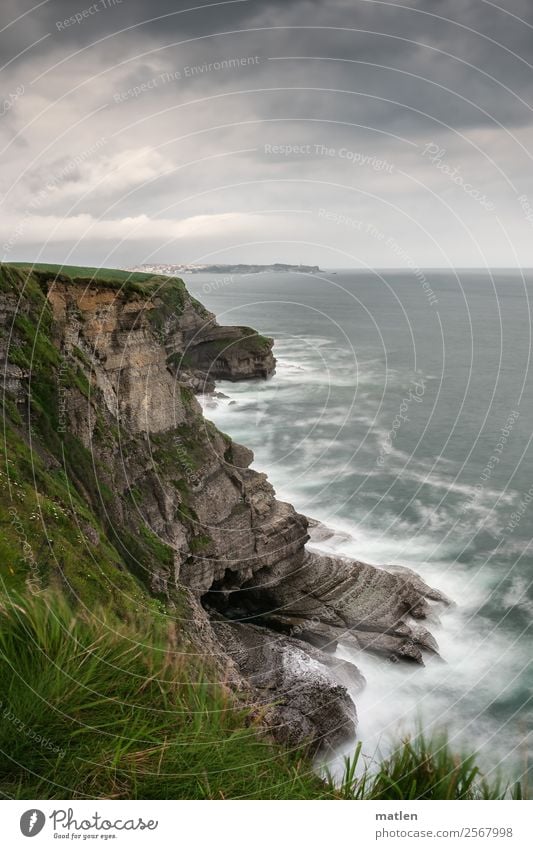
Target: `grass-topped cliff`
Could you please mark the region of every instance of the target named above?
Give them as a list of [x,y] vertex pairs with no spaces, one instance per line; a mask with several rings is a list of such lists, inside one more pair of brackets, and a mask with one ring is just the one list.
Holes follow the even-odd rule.
[[[316,709],[306,712],[292,697],[293,678],[280,690],[243,673],[235,642],[223,643],[224,633],[241,634],[239,623],[227,623],[225,604],[236,589],[243,603],[253,603],[259,627],[241,626],[249,641],[265,633],[263,597],[246,589],[261,576],[276,575],[288,599],[287,575],[303,572],[307,522],[290,507],[277,501],[267,479],[249,468],[253,455],[205,420],[194,395],[220,375],[236,379],[266,376],[273,371],[272,341],[247,328],[221,328],[179,279],[101,269],[0,264],[0,360],[2,367],[2,462],[0,470],[0,749],[0,793],[6,798],[444,798],[501,797],[506,788],[481,782],[471,758],[451,754],[445,741],[405,743],[374,777],[356,778],[351,764],[342,788],[315,776],[310,758],[332,717],[352,733],[354,725],[346,690],[334,680],[321,653],[288,635],[275,644],[281,669],[293,657],[311,657],[325,669],[319,681],[297,684]],[[376,576],[367,565],[353,575],[367,586],[378,580],[396,604],[393,616],[424,615],[424,593],[400,578]],[[408,657],[420,652],[403,625],[395,636],[384,613],[376,623],[376,647],[383,652],[383,629],[388,631],[386,651]],[[344,598],[332,616],[348,615]]]
[[[195,473],[215,449],[212,439],[221,440],[223,453],[231,443],[202,418],[187,379],[197,387],[202,373],[181,370],[179,383],[166,372],[175,360],[193,357],[196,345],[205,344],[198,330],[212,334],[228,333],[236,351],[235,332],[244,339],[245,356],[254,331],[212,327],[210,313],[189,294],[181,280],[104,269],[100,278],[92,277],[92,269],[70,269],[72,277],[53,267],[1,266],[0,287],[4,317],[0,350],[5,378],[3,395],[5,464],[1,477],[4,531],[1,546],[5,586],[19,591],[27,580],[30,560],[34,583],[62,582],[70,594],[89,606],[97,599],[115,602],[119,610],[125,594],[134,601],[146,587],[150,576],[172,562],[172,550],[139,514],[145,502],[155,496],[147,484],[145,468],[138,468],[138,480],[127,474],[128,460],[145,463],[144,431],[153,430],[150,453],[155,478],[169,472],[178,498],[178,517],[188,529],[188,544],[193,549],[206,544],[206,534],[200,532],[194,509],[188,504]],[[152,355],[149,338],[162,339],[185,314],[189,323],[192,343],[180,339],[184,353],[176,352],[174,343]],[[125,376],[124,345],[135,347],[132,383],[120,393],[106,383],[105,364],[115,357],[108,374]],[[135,380],[144,365],[150,369],[154,386],[143,395]],[[110,473],[107,457],[123,454],[114,475]],[[139,405],[148,405],[141,435],[138,428]],[[108,392],[117,407],[111,413],[103,398]],[[158,394],[156,369],[163,372]],[[131,514],[132,522],[125,521],[125,513]],[[100,370],[103,385],[97,385]]]

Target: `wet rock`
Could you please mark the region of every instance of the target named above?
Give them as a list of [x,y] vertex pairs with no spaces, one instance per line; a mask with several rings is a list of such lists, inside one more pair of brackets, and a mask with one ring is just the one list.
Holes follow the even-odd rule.
[[427,598],[441,596],[420,580],[412,579],[408,573],[395,574],[362,562],[307,552],[300,566],[287,574],[280,574],[278,567],[266,568],[254,574],[254,587],[248,584],[251,598],[257,600],[263,592],[268,598],[269,607],[262,612],[265,622],[284,627],[289,634],[298,632],[301,638],[308,636],[313,644],[318,638],[335,644],[349,634],[359,648],[390,657],[414,660],[422,664],[424,650],[435,654],[438,650],[436,642],[426,629],[411,620],[426,618],[432,610]]
[[400,565],[385,565],[382,568],[394,575],[405,578],[406,581],[414,585],[425,597],[429,599],[447,606],[451,606],[455,603],[443,593],[436,589],[431,587],[422,579],[420,575],[410,568]]
[[242,675],[254,688],[258,702],[266,707],[265,719],[268,727],[277,740],[291,747],[308,745],[316,750],[326,744],[331,745],[354,735],[357,721],[356,708],[348,694],[346,683],[355,688],[363,686],[364,680],[356,667],[310,647],[300,641],[288,638],[251,625],[213,622],[213,629],[219,641]]

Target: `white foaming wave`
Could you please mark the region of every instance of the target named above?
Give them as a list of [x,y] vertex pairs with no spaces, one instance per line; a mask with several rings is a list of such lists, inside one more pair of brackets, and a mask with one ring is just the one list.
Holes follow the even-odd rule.
[[[338,523],[339,532],[328,538],[311,542],[312,549],[326,553],[352,557],[376,564],[398,563],[413,567],[429,585],[439,589],[458,603],[458,607],[440,612],[441,622],[431,621],[429,626],[437,641],[446,665],[436,664],[430,659],[425,669],[410,669],[402,664],[392,665],[364,653],[354,656],[340,647],[339,656],[356,664],[367,678],[367,689],[355,698],[360,720],[359,735],[367,755],[372,755],[378,745],[386,755],[400,732],[414,732],[419,718],[425,728],[448,726],[456,749],[458,743],[486,748],[486,761],[494,766],[496,748],[499,758],[505,758],[517,744],[517,720],[502,728],[489,713],[492,702],[520,696],[524,669],[530,663],[528,646],[522,637],[513,643],[511,635],[480,615],[480,611],[490,598],[499,578],[499,567],[485,563],[473,574],[472,569],[447,560],[439,561],[417,562],[418,556],[426,554],[423,547],[433,545],[429,537],[403,546],[369,533],[360,527],[346,539],[346,524]],[[511,607],[516,606],[531,615],[530,602],[525,595],[527,581],[518,579],[505,599]],[[347,755],[349,748],[345,747],[340,754]]]
[[292,351],[305,352],[314,348],[329,347],[333,347],[335,344],[333,340],[327,337],[315,336],[293,336],[289,337],[280,337],[275,340],[275,351]]
[[[255,465],[259,468],[269,467],[271,480],[282,498],[293,502],[300,510],[311,512],[321,508],[321,501],[331,499],[334,490],[324,491],[330,483],[346,489],[342,481],[350,479],[351,471],[330,451],[335,441],[322,433],[314,415],[300,421],[301,430],[314,430],[311,437],[304,436],[283,450],[283,441],[273,429],[271,437],[256,446],[258,417],[272,422],[268,402],[264,402],[261,392],[252,395],[248,392],[241,395],[237,405],[231,405],[232,398],[217,399],[217,409],[205,409],[223,429],[237,434],[237,438],[255,448],[256,458]],[[485,488],[475,500],[476,490],[474,486],[453,482],[435,473],[428,462],[414,459],[398,451],[398,459],[406,460],[406,468],[398,468],[396,476],[394,462],[388,467],[361,472],[360,479],[381,478],[387,475],[413,481],[424,487],[461,497],[461,503],[448,503],[435,507],[418,497],[410,505],[417,513],[417,521],[400,518],[382,510],[380,516],[382,525],[389,528],[388,534],[401,535],[406,542],[402,546],[409,556],[424,560],[424,553],[446,552],[451,559],[477,532],[486,530],[494,536],[502,535],[506,519],[493,505],[499,500],[499,505],[512,504],[517,496],[514,492],[502,493],[498,490]],[[328,409],[327,424],[333,427],[343,424],[344,410],[341,404],[335,411]],[[442,543],[435,539],[436,534],[444,535],[453,527],[453,538]],[[377,492],[377,504],[385,506],[385,500]],[[293,462],[296,451],[298,455],[297,466]],[[372,452],[366,445],[363,450]],[[377,548],[373,543],[371,552]]]
[[498,538],[502,533],[506,522],[506,517],[500,515],[497,509],[490,505],[477,504],[472,510],[465,510],[462,504],[442,504],[438,506],[427,504],[420,499],[414,499],[411,503],[411,507],[416,510],[420,522],[416,522],[420,529],[434,534],[448,532],[452,527],[454,535],[463,540],[474,537],[479,531],[488,530],[494,538]]
[[[390,527],[383,516],[382,527],[376,529],[354,522],[346,522],[336,516],[325,516],[318,503],[311,514],[333,532],[329,538],[315,538],[311,528],[311,540],[308,545],[311,549],[327,554],[341,556],[363,561],[375,565],[398,564],[407,566],[416,570],[428,584],[442,590],[450,599],[459,601],[463,610],[477,612],[482,605],[488,601],[494,584],[500,579],[497,565],[485,560],[473,571],[455,559],[464,546],[459,534],[443,541],[435,540],[435,534],[423,533],[408,522],[394,525],[394,515],[390,519]],[[386,533],[381,529],[387,527]]]
[[514,556],[521,558],[527,555],[531,557],[530,547],[533,543],[533,539],[528,541],[521,539],[515,540],[511,539],[507,539],[499,547],[499,552],[502,556],[510,558]]
[[513,578],[509,587],[501,600],[502,607],[505,609],[517,609],[529,614],[533,614],[533,601],[528,597],[528,593],[531,589],[531,582],[520,576]]
[[368,375],[363,375],[359,373],[356,375],[352,372],[346,369],[340,369],[334,366],[330,368],[323,364],[315,364],[307,366],[301,371],[290,368],[285,369],[282,364],[280,376],[280,380],[292,384],[296,384],[308,387],[313,384],[322,387],[325,394],[329,389],[352,387],[356,390],[357,386],[365,382],[372,383],[373,379]]
[[[454,608],[443,614],[441,623],[431,626],[446,664],[430,659],[424,668],[395,664],[340,644],[335,655],[355,664],[365,676],[368,684],[362,693],[352,695],[357,704],[359,720],[358,737],[362,742],[364,755],[369,759],[390,754],[399,737],[416,732],[420,723],[426,733],[447,727],[454,750],[465,746],[478,749],[483,763],[489,769],[507,757],[516,762],[518,756],[509,755],[517,743],[518,721],[502,725],[490,712],[491,706],[503,698],[509,699],[520,690],[520,674],[529,658],[524,646],[518,648],[504,635],[494,632],[490,623],[471,618],[462,608]],[[354,748],[352,743],[341,746],[332,766],[342,772],[342,758]]]
[[[428,563],[428,555],[435,551],[435,541],[432,537],[413,534],[413,527],[405,521],[404,528],[409,532],[403,537],[399,531],[395,534],[385,535],[379,530],[374,530],[364,526],[344,521],[338,517],[320,515],[320,511],[315,510],[314,516],[333,532],[333,536],[326,540],[314,540],[312,531],[309,546],[314,550],[365,561],[375,565],[389,564],[405,561],[404,565],[411,566],[414,562],[418,569],[424,569],[423,576],[426,580],[426,574],[439,575],[441,569]],[[451,594],[459,588],[455,580],[447,582],[448,586],[439,588]],[[448,570],[450,561],[442,561],[439,566]]]
[[306,372],[306,368],[299,362],[282,359],[278,359],[276,365],[276,377],[283,376],[286,374],[292,374],[297,373],[301,376],[302,372]]
[[[374,386],[383,386],[386,381],[390,382],[402,379],[400,372],[386,366],[383,359],[372,357],[365,359],[356,356],[355,352],[340,346],[332,340],[320,337],[306,337],[306,339],[276,340],[275,353],[277,359],[276,376],[291,378],[301,377],[301,369],[306,373],[305,381],[312,379],[320,381],[327,385],[347,386],[368,384]],[[338,380],[339,375],[344,375],[341,381]],[[332,375],[337,379],[332,381]]]
[[[519,496],[518,492],[509,489],[505,491],[485,486],[479,492],[474,484],[470,484],[442,477],[434,470],[429,462],[418,459],[398,449],[393,448],[388,454],[386,463],[378,470],[378,474],[387,474],[391,477],[396,477],[448,492],[465,496],[468,509],[484,511],[487,503],[498,501],[503,504],[512,505]],[[457,467],[456,463],[451,465]]]

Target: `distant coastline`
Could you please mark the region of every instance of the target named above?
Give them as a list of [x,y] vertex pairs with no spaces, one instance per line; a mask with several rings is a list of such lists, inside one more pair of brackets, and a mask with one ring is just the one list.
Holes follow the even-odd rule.
[[275,263],[266,265],[256,264],[157,264],[144,264],[125,269],[134,272],[144,272],[170,276],[174,276],[185,273],[241,274],[253,274],[267,272],[276,272],[285,273],[289,272],[304,273],[316,273],[322,271],[317,265],[294,265],[282,263]]

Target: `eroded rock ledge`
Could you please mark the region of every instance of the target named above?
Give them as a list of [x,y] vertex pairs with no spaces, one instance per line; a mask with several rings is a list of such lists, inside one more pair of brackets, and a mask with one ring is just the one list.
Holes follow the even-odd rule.
[[332,745],[355,734],[357,718],[355,706],[347,690],[362,689],[364,680],[357,668],[351,664],[320,651],[301,640],[284,637],[263,627],[240,623],[215,620],[211,621],[214,632],[225,652],[236,665],[240,674],[254,688],[256,703],[264,708],[264,722],[278,740],[291,747],[309,744],[315,749],[325,745]]
[[[429,597],[435,598],[434,592],[421,581],[402,574],[395,574],[358,561],[306,552],[301,565],[287,573],[270,567],[257,571],[251,580],[245,581],[240,590],[221,595],[221,601],[214,601],[215,606],[232,616],[250,616],[269,627],[300,638],[327,651],[335,651],[338,641],[357,649],[363,649],[385,656],[394,661],[405,659],[423,663],[423,652],[438,653],[437,643],[427,629],[411,620],[426,620],[431,612]],[[447,603],[443,596],[438,600]]]
[[[190,612],[184,624],[196,646],[214,660],[231,686],[244,688],[276,737],[291,746],[306,742],[315,747],[354,733],[357,713],[348,694],[364,684],[359,670],[333,656],[338,641],[400,661],[423,662],[424,656],[437,653],[436,642],[421,623],[429,618],[433,607],[447,601],[412,572],[398,567],[380,567],[307,551],[308,520],[277,498],[265,475],[250,469],[253,453],[232,441],[205,418],[193,393],[212,389],[216,377],[234,380],[269,377],[275,368],[271,341],[247,328],[218,326],[214,316],[191,297],[180,280],[155,278],[152,286],[123,288],[107,282],[39,273],[32,276],[47,298],[51,337],[58,352],[58,382],[63,362],[76,371],[77,379],[62,388],[62,405],[68,435],[84,460],[84,469],[73,464],[68,471],[73,484],[101,517],[109,542],[117,549],[124,564],[153,594],[180,610],[185,592]],[[2,297],[1,321],[11,333],[26,282],[24,274],[11,270]],[[0,350],[9,379],[7,388],[22,410],[31,393],[31,372],[10,362],[10,348]],[[91,546],[94,529],[86,529],[84,544]],[[17,324],[10,338],[11,349],[17,345]],[[31,316],[31,304],[22,301],[22,310]]]

